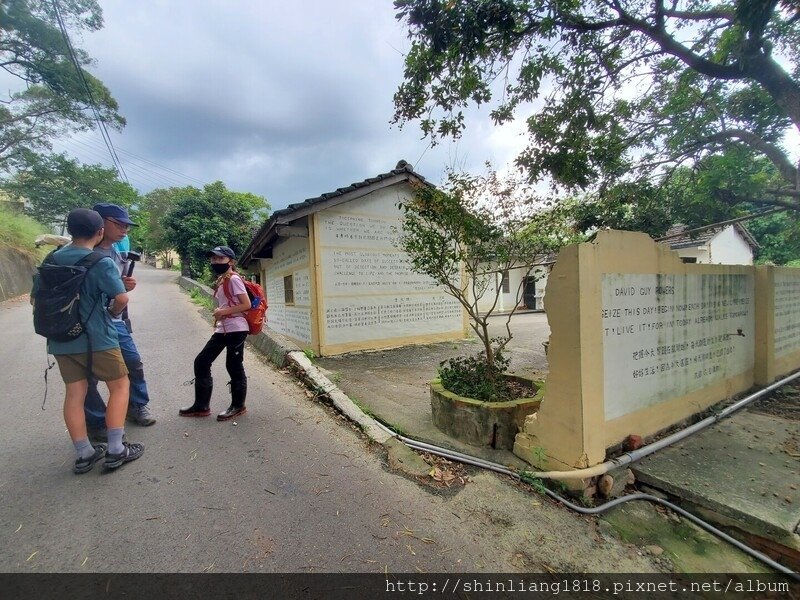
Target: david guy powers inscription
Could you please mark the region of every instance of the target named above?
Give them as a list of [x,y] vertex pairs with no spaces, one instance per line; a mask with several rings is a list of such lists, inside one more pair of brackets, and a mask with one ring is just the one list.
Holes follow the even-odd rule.
[[611,420],[655,404],[683,396],[693,391],[738,375],[753,367],[754,360],[752,340],[744,341],[754,335],[754,298],[753,277],[749,275],[668,275],[646,274],[604,274],[602,280],[602,334],[604,358],[604,391],[606,420]]

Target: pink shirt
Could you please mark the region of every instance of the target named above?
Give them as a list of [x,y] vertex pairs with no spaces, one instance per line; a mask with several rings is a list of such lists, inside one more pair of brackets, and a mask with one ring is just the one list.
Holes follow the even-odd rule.
[[[229,280],[229,292],[231,296],[230,302],[225,294],[223,285],[220,285],[215,292],[214,296],[217,306],[221,308],[235,306],[241,304],[237,296],[240,294],[247,294],[245,286],[240,276],[233,274]],[[217,322],[215,333],[227,333],[249,331],[249,326],[246,319],[240,313],[235,315],[223,318]]]

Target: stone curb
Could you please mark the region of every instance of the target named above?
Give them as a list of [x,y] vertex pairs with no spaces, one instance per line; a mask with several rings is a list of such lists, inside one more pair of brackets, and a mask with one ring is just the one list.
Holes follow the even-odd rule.
[[319,368],[314,365],[303,352],[293,351],[288,353],[287,358],[288,362],[299,370],[312,387],[328,397],[339,411],[360,426],[370,439],[383,445],[393,437],[378,425],[374,419],[366,414],[343,392],[322,373]]
[[[359,426],[372,441],[385,445],[394,437],[379,426],[375,420],[364,412],[314,365],[296,344],[274,332],[263,331],[256,336],[249,336],[248,341],[271,361],[280,368],[290,365],[296,369],[298,375],[314,389],[325,395],[330,399],[337,410]],[[196,289],[209,298],[214,297],[211,288],[185,276],[180,276],[178,283],[185,290]]]

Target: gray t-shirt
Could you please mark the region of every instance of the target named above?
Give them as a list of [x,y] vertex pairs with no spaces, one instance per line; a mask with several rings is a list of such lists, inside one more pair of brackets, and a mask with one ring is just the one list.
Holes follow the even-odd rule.
[[[121,277],[127,264],[127,261],[123,259],[120,253],[112,245],[110,248],[106,249],[99,246],[95,247],[95,252],[112,259],[117,266]],[[119,319],[112,317],[112,321],[122,322],[123,320],[120,315]]]

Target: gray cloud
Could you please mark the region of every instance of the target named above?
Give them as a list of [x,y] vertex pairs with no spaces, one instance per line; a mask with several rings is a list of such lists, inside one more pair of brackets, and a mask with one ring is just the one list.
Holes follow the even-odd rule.
[[[97,60],[93,71],[105,82],[119,102],[129,125],[113,138],[132,183],[142,191],[177,183],[182,178],[160,167],[190,176],[182,184],[222,180],[232,189],[263,194],[278,208],[389,170],[402,158],[413,163],[419,172],[436,184],[449,164],[477,168],[488,158],[501,165],[511,159],[517,141],[490,128],[484,111],[470,111],[475,122],[462,140],[430,149],[414,123],[402,129],[388,125],[392,115],[392,96],[402,78],[403,52],[409,47],[403,30],[395,20],[391,1],[343,0],[335,4],[306,0],[294,3],[199,0],[193,2],[109,0],[103,3],[105,28],[77,41]],[[98,133],[65,141],[62,147],[89,163],[101,160],[104,152]]]

